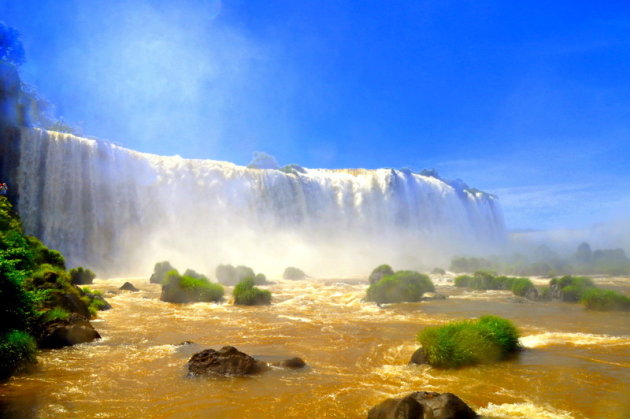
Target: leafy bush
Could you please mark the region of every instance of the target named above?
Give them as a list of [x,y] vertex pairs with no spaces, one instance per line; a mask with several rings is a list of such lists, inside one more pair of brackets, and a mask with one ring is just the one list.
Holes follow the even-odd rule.
[[242,280],[234,287],[233,294],[235,300],[235,304],[240,305],[267,305],[271,303],[271,293],[267,290],[263,290],[254,286],[254,278],[249,277]]
[[162,285],[162,289],[161,300],[175,303],[204,302],[219,301],[223,298],[224,290],[221,285],[212,283],[208,280],[204,278],[197,278],[189,276],[180,276],[176,270],[172,270],[167,273]]
[[381,279],[386,276],[392,275],[395,273],[394,272],[390,265],[384,264],[375,268],[371,273],[369,277],[369,281],[370,285],[371,285],[377,282]]
[[194,277],[192,278],[203,279],[208,279],[207,276],[206,276],[191,269],[186,269],[186,270],[183,275],[183,276]]
[[71,283],[77,285],[93,284],[93,279],[97,276],[89,269],[81,267],[70,269],[69,274],[70,272]]
[[159,262],[155,264],[153,273],[150,278],[150,283],[155,283],[162,284],[168,272],[169,272],[175,269],[168,261],[162,261],[164,262]]
[[294,280],[301,280],[305,278],[306,278],[306,274],[301,270],[299,268],[293,267],[287,267],[284,272],[283,274],[283,278],[285,279]]
[[476,321],[469,320],[452,322],[443,326],[428,327],[419,333],[418,339],[426,354],[428,363],[439,368],[454,368],[481,363],[495,362],[518,350],[518,329],[508,320],[494,316],[484,316]]
[[446,271],[444,269],[437,267],[433,269],[431,273],[433,274],[440,275],[445,275],[446,273]]
[[378,281],[369,286],[367,293],[367,300],[376,302],[380,304],[384,303],[409,302],[420,301],[424,292],[434,292],[435,288],[430,278],[426,275],[411,271],[399,271],[392,275],[385,276]]
[[26,332],[17,330],[12,330],[0,336],[0,379],[4,379],[30,365],[36,363],[36,343],[32,336]]
[[589,288],[581,295],[581,301],[587,309],[602,311],[607,311],[618,310],[625,311],[630,310],[630,298],[619,292],[594,288]]
[[518,296],[525,297],[530,290],[535,288],[533,284],[530,279],[526,278],[514,278],[511,284],[510,288],[513,293]]
[[584,293],[590,289],[595,288],[595,285],[592,279],[587,277],[571,276],[564,276],[560,278],[555,278],[550,281],[550,287],[559,289],[561,292],[563,301],[575,302],[580,301]]

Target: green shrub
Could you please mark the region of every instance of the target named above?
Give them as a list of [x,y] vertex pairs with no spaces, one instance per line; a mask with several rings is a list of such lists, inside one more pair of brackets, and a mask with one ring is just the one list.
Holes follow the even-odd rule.
[[508,320],[494,316],[484,316],[476,321],[469,320],[452,322],[443,326],[428,327],[419,333],[418,339],[426,354],[428,363],[439,368],[454,368],[481,363],[495,362],[518,350],[518,332],[515,326]]
[[460,275],[454,278],[454,285],[457,287],[468,287],[472,280],[472,276],[468,275]]
[[267,305],[271,303],[271,293],[267,290],[263,290],[254,286],[255,285],[254,278],[249,277],[242,280],[234,287],[233,293],[235,305]]
[[22,285],[24,278],[23,272],[13,270],[10,265],[4,261],[0,260],[0,336],[12,329],[19,330],[26,330],[30,327],[35,315],[35,309],[32,297],[24,288]]
[[36,344],[32,336],[23,331],[13,330],[0,336],[0,379],[4,379],[30,365],[36,363]]
[[219,284],[211,283],[207,278],[197,278],[189,276],[180,276],[176,270],[172,270],[167,273],[162,285],[162,289],[161,300],[174,303],[205,302],[219,301],[223,298],[224,292],[223,287]]
[[81,267],[70,269],[69,273],[72,284],[79,285],[92,284],[93,280],[96,276],[93,271],[89,269]]
[[370,284],[371,285],[377,282],[381,279],[386,276],[392,275],[395,273],[394,272],[390,265],[384,264],[380,265],[373,270],[370,275],[368,279]]
[[284,279],[295,280],[301,280],[305,278],[306,278],[306,274],[301,270],[299,268],[293,267],[287,267],[283,273],[283,277]]
[[582,293],[581,301],[587,309],[602,311],[610,311],[614,310],[625,311],[630,310],[630,298],[616,291],[598,289],[596,288],[591,288]]
[[526,278],[513,278],[510,285],[510,288],[513,293],[518,296],[525,297],[528,292],[532,289],[535,288],[533,284],[530,279]]
[[384,303],[409,302],[420,301],[424,292],[434,292],[435,288],[430,278],[426,275],[411,271],[399,271],[392,275],[385,276],[368,287],[366,299],[369,301],[373,301],[379,304]]
[[562,301],[575,302],[580,301],[584,292],[595,287],[595,285],[592,279],[587,277],[565,276],[559,279],[553,279],[550,281],[550,285],[558,284],[557,285],[563,293]]

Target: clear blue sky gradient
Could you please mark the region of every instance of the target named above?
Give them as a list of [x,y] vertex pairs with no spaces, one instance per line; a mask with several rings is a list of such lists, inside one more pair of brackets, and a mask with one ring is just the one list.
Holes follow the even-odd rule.
[[196,158],[212,158],[246,164],[255,150],[274,154],[281,164],[296,163],[307,167],[436,168],[444,177],[461,179],[500,196],[509,228],[576,228],[630,215],[630,1],[381,1],[137,0],[0,0],[0,19],[21,31],[28,58],[22,69],[23,77],[53,103],[67,121],[80,125],[86,134],[109,140],[140,151]]

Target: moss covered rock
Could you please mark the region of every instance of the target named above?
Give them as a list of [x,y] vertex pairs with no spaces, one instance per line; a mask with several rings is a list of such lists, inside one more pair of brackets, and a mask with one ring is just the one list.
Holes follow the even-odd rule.
[[160,299],[167,302],[178,303],[205,302],[217,302],[222,300],[224,293],[224,289],[220,284],[212,283],[207,278],[197,278],[189,276],[181,276],[175,269],[167,273],[162,285],[162,291]]
[[237,284],[233,290],[234,302],[237,305],[267,305],[271,304],[271,293],[267,290],[265,290],[255,287],[254,278],[249,277],[244,279]]
[[425,292],[435,292],[435,287],[431,280],[427,275],[412,271],[400,271],[383,277],[378,281],[368,287],[366,299],[369,301],[373,301],[379,304],[386,303],[411,302],[421,301],[422,297]]

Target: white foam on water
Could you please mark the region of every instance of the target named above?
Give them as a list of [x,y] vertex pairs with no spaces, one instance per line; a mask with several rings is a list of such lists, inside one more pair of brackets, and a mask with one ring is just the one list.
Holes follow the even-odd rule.
[[605,345],[626,345],[630,346],[630,336],[614,336],[599,334],[578,333],[558,332],[548,332],[521,337],[519,341],[522,346],[526,348],[535,348],[553,345],[591,346],[596,345],[600,346]]
[[495,418],[517,418],[540,419],[570,419],[575,417],[568,412],[548,407],[544,407],[528,402],[523,403],[516,403],[498,404],[498,405],[491,403],[486,407],[477,409],[477,413],[483,416],[487,416]]

